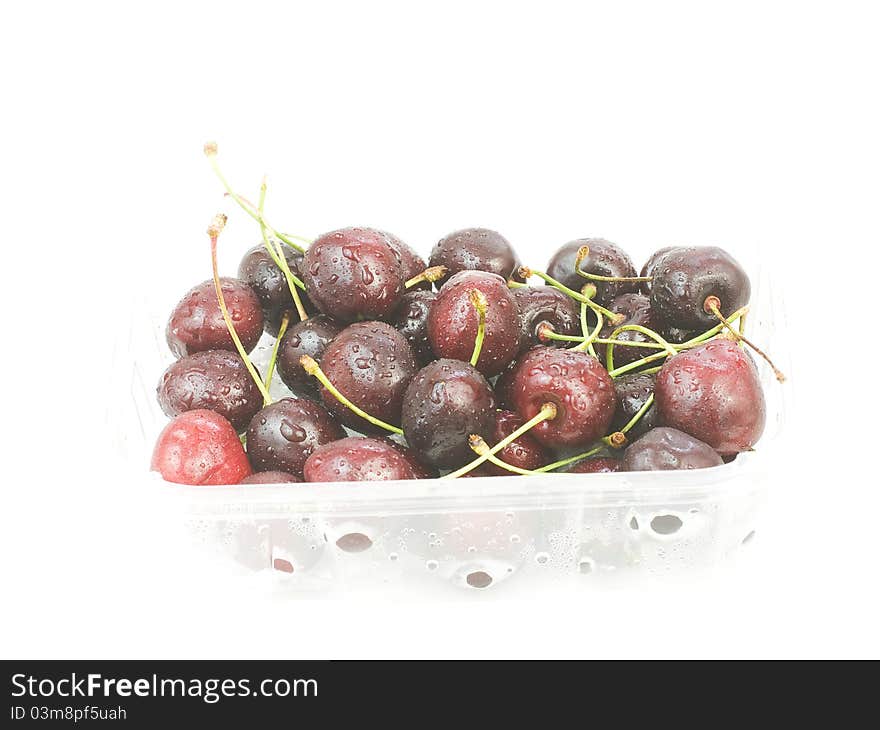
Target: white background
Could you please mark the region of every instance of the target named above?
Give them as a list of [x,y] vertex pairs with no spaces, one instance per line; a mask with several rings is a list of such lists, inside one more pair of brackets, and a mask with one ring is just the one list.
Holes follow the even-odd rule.
[[[106,3],[19,3],[6,9],[0,28],[0,156],[3,334],[2,600],[0,604],[0,653],[5,657],[312,657],[878,656],[878,480],[876,476],[878,205],[878,24],[869,2],[439,3]],[[132,294],[163,282],[182,290],[207,276],[205,225],[224,204],[200,152],[207,139],[217,139],[229,176],[250,192],[269,173],[269,218],[307,235],[357,222],[391,229],[424,251],[444,232],[470,224],[500,228],[529,255],[579,236],[602,235],[643,252],[676,241],[757,244],[776,267],[788,301],[796,404],[760,535],[738,558],[711,572],[679,580],[501,602],[279,601],[178,574],[159,559],[164,536],[138,511],[129,476],[115,460],[107,425],[112,344],[127,326],[124,313]],[[244,244],[240,237],[224,263],[229,271]]]

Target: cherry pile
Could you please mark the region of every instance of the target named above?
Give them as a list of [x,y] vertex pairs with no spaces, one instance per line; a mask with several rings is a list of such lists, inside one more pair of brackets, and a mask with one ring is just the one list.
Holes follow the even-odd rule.
[[[576,239],[558,248],[543,271],[524,265],[508,240],[495,231],[475,227],[454,232],[438,241],[427,262],[397,236],[374,228],[352,227],[328,232],[311,241],[279,232],[264,217],[265,182],[256,205],[232,191],[218,167],[216,145],[206,145],[205,152],[230,197],[258,224],[261,242],[244,253],[235,279],[219,276],[216,246],[227,218],[218,215],[208,229],[213,277],[187,292],[169,316],[165,338],[176,361],[162,374],[157,391],[159,403],[171,420],[156,442],[151,466],[170,482],[199,485],[359,481],[685,469],[714,467],[754,448],[765,426],[765,401],[752,351],[768,361],[781,382],[783,376],[743,332],[750,295],[750,277],[730,254],[718,247],[666,247],[653,254],[639,271],[624,249],[605,239]],[[258,371],[249,355],[264,334],[275,340],[265,374]],[[291,395],[274,401],[269,392],[276,376]]]

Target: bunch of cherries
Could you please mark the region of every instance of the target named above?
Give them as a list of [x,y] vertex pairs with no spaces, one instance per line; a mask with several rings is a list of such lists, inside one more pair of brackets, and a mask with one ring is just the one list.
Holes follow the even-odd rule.
[[[767,358],[743,333],[750,294],[750,280],[738,262],[718,247],[668,247],[654,253],[638,273],[626,252],[605,239],[579,239],[560,247],[543,272],[522,265],[509,242],[497,232],[476,227],[455,232],[437,242],[427,263],[401,239],[372,228],[346,228],[326,233],[310,243],[272,228],[264,217],[265,181],[256,205],[234,192],[218,169],[216,144],[204,149],[229,196],[259,224],[262,241],[243,255],[236,278],[219,277],[216,245],[226,217],[217,216],[209,229],[213,277],[190,290],[174,308],[165,331],[169,348],[178,359],[160,377],[158,402],[171,421],[160,434],[151,464],[168,481],[197,485],[384,480],[707,468],[753,448],[765,426],[765,403],[757,369],[745,345]],[[249,355],[265,332],[276,338],[264,375],[258,372]],[[276,372],[294,396],[272,401],[269,389]]]

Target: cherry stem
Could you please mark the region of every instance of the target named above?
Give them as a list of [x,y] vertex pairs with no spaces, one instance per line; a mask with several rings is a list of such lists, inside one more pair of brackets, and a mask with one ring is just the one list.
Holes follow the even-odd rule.
[[736,341],[745,343],[766,361],[773,371],[778,382],[783,383],[786,379],[785,375],[779,370],[767,354],[742,334],[734,329],[731,323],[722,313],[720,309],[721,303],[719,298],[711,294],[704,302],[704,311],[714,314],[727,329]]
[[620,431],[621,433],[626,434],[635,426],[652,406],[654,402],[654,393],[652,392],[643,404],[630,420]]
[[403,436],[403,430],[395,426],[389,424],[367,413],[353,403],[336,388],[330,381],[314,359],[307,355],[303,355],[300,359],[300,364],[308,374],[316,378],[322,385],[326,389],[341,403],[356,414],[378,427]]
[[428,282],[432,283],[443,277],[447,271],[447,266],[439,265],[426,268],[426,269],[414,277],[405,282],[404,288],[408,289],[423,282]]
[[476,453],[481,456],[486,456],[487,461],[499,467],[516,474],[523,475],[537,475],[539,472],[524,469],[503,461],[490,452],[490,448],[483,438],[474,434],[469,437],[469,447]]
[[583,342],[571,348],[572,351],[582,351],[587,350],[591,356],[597,357],[593,344],[597,338],[604,324],[603,316],[596,311],[597,323],[592,332],[588,332],[587,313],[588,309],[587,304],[581,303],[581,325],[585,338]]
[[288,328],[290,319],[290,311],[285,311],[281,322],[276,340],[273,346],[269,362],[267,368],[267,372],[264,383],[266,390],[269,390],[274,373],[280,344]]
[[518,271],[521,278],[526,279],[535,276],[561,291],[579,302],[584,303],[596,312],[603,314],[611,323],[616,325],[620,324],[625,320],[625,316],[611,311],[603,307],[581,293],[577,292],[545,273],[525,266],[521,266]]
[[[615,329],[611,334],[610,339],[616,340],[619,334],[626,331],[635,331],[651,338],[658,344],[665,349],[666,353],[673,357],[678,351],[667,341],[660,335],[654,331],[641,325],[630,324],[621,326]],[[614,366],[613,353],[616,342],[606,347],[606,368],[609,372],[614,370]]]
[[473,352],[470,361],[471,366],[476,366],[481,352],[485,335],[485,322],[488,303],[485,296],[481,291],[475,289],[470,292],[470,299],[472,306],[476,309],[478,316],[478,325]]
[[604,282],[649,282],[653,280],[653,277],[649,276],[620,277],[600,275],[581,270],[580,265],[584,259],[588,256],[590,251],[589,246],[586,245],[579,248],[575,261],[575,270],[577,274],[590,280]]
[[537,414],[492,447],[484,454],[457,470],[446,475],[441,479],[454,479],[463,476],[486,461],[490,456],[495,454],[537,425],[542,422],[554,419],[557,414],[557,406],[551,402],[546,402],[541,408]]
[[518,282],[511,279],[507,281],[507,286],[512,289],[527,288],[529,285],[525,283]]
[[600,444],[586,452],[569,457],[538,468],[535,473],[544,473],[554,471],[570,464],[598,454],[606,448],[604,444]]
[[213,220],[207,231],[210,239],[213,280],[219,307],[228,331],[238,352],[250,374],[264,398],[264,403],[268,404],[272,402],[267,388],[264,384],[241,342],[233,323],[226,304],[221,284],[217,259],[217,244],[219,236],[226,223],[226,215],[218,214]]
[[235,192],[224,176],[217,161],[218,147],[214,141],[204,144],[204,153],[208,159],[214,172],[228,193],[244,211],[256,221],[267,228],[272,235],[303,254],[305,249],[288,236],[280,233],[268,223],[262,215],[256,210],[254,206]]
[[[308,315],[304,308],[296,286],[296,278],[291,271],[284,252],[278,242],[273,259],[284,275],[300,320],[304,321],[308,319]],[[273,250],[267,234],[267,228],[262,218],[267,188],[266,178],[264,177],[261,183],[258,211],[260,218],[260,228],[264,245],[271,257]]]

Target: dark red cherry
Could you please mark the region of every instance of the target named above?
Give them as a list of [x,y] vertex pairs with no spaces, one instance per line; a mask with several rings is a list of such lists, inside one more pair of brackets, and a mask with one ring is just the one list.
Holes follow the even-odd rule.
[[[528,433],[521,436],[496,454],[498,458],[508,464],[527,470],[534,470],[549,463],[552,458],[552,453],[544,447]],[[493,429],[491,435],[490,446],[511,435],[515,430],[523,425],[524,421],[519,415],[511,411],[501,410],[495,412]],[[509,476],[513,473],[496,465],[490,463],[486,463],[488,475]]]
[[[213,280],[208,280],[191,289],[174,308],[166,326],[166,338],[169,348],[176,357],[181,357],[197,352],[220,349],[232,351],[236,349],[220,310]],[[263,316],[259,299],[252,289],[242,281],[232,278],[221,278],[221,286],[231,319],[247,353],[255,347],[263,332]]]
[[303,278],[309,298],[322,312],[339,320],[350,322],[361,319],[381,319],[390,316],[398,304],[405,284],[400,258],[384,232],[367,228],[347,228],[323,234],[311,244],[305,254],[303,264]]
[[405,393],[402,415],[402,427],[408,444],[429,463],[440,468],[457,468],[477,457],[468,445],[468,438],[472,433],[487,439],[491,434],[494,420],[495,399],[490,385],[479,371],[465,362],[447,359],[441,359],[428,364],[414,376]]
[[285,398],[266,406],[253,417],[247,431],[247,454],[255,471],[284,471],[298,476],[302,475],[303,465],[311,453],[320,446],[344,438],[346,434],[340,425],[320,404],[304,399]]
[[[386,232],[388,243],[397,256],[400,264],[404,283],[422,273],[427,267],[423,258],[417,254],[415,250],[396,236]],[[431,290],[432,286],[431,282],[425,281],[412,286],[409,290]]]
[[280,471],[264,471],[254,473],[241,480],[240,484],[273,484],[294,483],[303,482],[301,478],[291,473]]
[[538,335],[543,326],[548,326],[558,335],[577,335],[581,333],[579,307],[572,298],[557,289],[550,287],[525,287],[514,289],[512,293],[519,309],[521,326],[520,345],[523,350],[535,345],[544,344],[548,346],[566,346],[565,342],[552,340],[542,341]]
[[428,479],[437,478],[439,475],[438,471],[432,466],[426,463],[424,459],[414,449],[395,441],[390,438],[385,438],[386,442],[394,448],[408,460],[417,479]]
[[764,396],[757,369],[750,355],[734,342],[722,337],[690,350],[686,350],[669,359],[658,373],[655,388],[656,404],[665,423],[703,441],[723,455],[733,454],[750,449],[759,439],[765,426],[766,410]]
[[429,261],[431,266],[446,266],[447,274],[437,282],[439,288],[450,278],[461,271],[483,271],[495,274],[507,280],[513,276],[520,264],[519,260],[511,245],[500,233],[484,228],[469,228],[453,232],[442,239],[434,246]]
[[279,346],[277,367],[280,378],[291,391],[299,396],[318,400],[320,396],[319,382],[307,373],[300,364],[300,358],[305,355],[309,356],[319,363],[327,346],[345,327],[326,315],[321,314],[293,324],[286,332]]
[[[606,321],[600,333],[600,337],[608,339],[617,327],[629,325],[638,325],[656,331],[658,324],[653,314],[649,298],[643,294],[635,293],[627,293],[615,297],[610,303],[608,307],[611,311],[625,316],[625,320],[618,324],[613,324]],[[630,347],[623,345],[615,345],[613,351],[615,368],[637,361],[657,351],[648,348]],[[634,342],[651,343],[657,342],[650,337],[637,331],[628,330],[618,333],[615,339]],[[605,364],[606,346],[597,343],[594,347],[601,362]]]
[[253,471],[237,434],[229,421],[211,410],[192,410],[175,417],[162,431],[155,445],[151,462],[151,470],[158,471],[166,481],[189,485],[208,485],[237,484]]
[[429,310],[436,297],[435,292],[420,290],[410,290],[403,295],[397,309],[389,321],[408,341],[418,362],[422,367],[436,358],[429,342],[427,324]]
[[721,457],[708,445],[684,432],[668,427],[658,427],[649,431],[625,449],[621,465],[621,471],[645,471],[695,469],[705,468],[723,464]]
[[[628,424],[654,391],[655,374],[626,374],[614,379],[614,383],[618,404],[611,427],[611,431],[619,431]],[[627,434],[631,440],[663,423],[657,405],[653,404],[642,416]]]
[[668,342],[674,344],[680,344],[687,341],[700,334],[700,332],[690,330],[686,330],[672,326],[660,326],[656,331]]
[[[263,313],[265,331],[273,336],[277,336],[285,312],[290,312],[292,323],[299,320],[288,283],[284,274],[271,258],[264,245],[260,243],[247,251],[239,264],[238,277],[252,288],[261,302]],[[293,274],[301,279],[302,254],[287,246],[282,247],[287,263]],[[316,310],[305,293],[300,290],[299,295],[306,311],[310,313]]]
[[203,409],[214,411],[228,420],[237,431],[242,431],[256,412],[262,408],[263,397],[239,355],[225,350],[211,350],[188,355],[175,362],[165,371],[157,387],[157,397],[163,412],[171,418],[187,411]]
[[577,274],[575,268],[575,261],[581,247],[589,246],[590,254],[581,262],[580,270],[601,276],[624,277],[636,277],[636,272],[630,256],[615,244],[602,238],[587,238],[572,241],[561,247],[553,256],[548,264],[546,273],[575,291],[580,291],[585,284],[592,283],[596,286],[595,301],[604,306],[608,305],[614,297],[624,293],[636,292],[639,285],[635,282],[613,282],[591,281]]
[[[354,404],[370,415],[392,425],[399,426],[404,393],[418,366],[409,344],[404,336],[388,324],[381,322],[360,322],[348,326],[327,346],[321,359],[321,368],[331,383]],[[340,402],[327,389],[321,388],[322,399],[329,411],[348,427],[363,433],[386,433],[382,429],[366,421]]]
[[[669,246],[656,250],[645,263],[639,273],[639,277],[652,277],[658,261],[667,253],[677,248],[676,246]],[[640,291],[646,295],[650,295],[652,281],[639,282]]]
[[581,474],[594,473],[613,473],[621,470],[621,462],[619,459],[607,457],[595,457],[582,460],[571,467],[567,469],[567,473],[577,473]]
[[719,323],[713,312],[705,310],[706,301],[711,295],[721,301],[720,310],[724,316],[728,316],[748,303],[750,295],[750,282],[744,268],[724,250],[716,247],[705,246],[701,247],[679,247],[663,255],[654,267],[650,298],[654,314],[663,325],[689,330],[704,331]]
[[428,316],[428,336],[433,352],[441,358],[469,361],[472,355],[479,324],[479,316],[473,303],[471,292],[478,289],[486,299],[485,332],[481,352],[476,366],[487,378],[499,374],[515,357],[519,349],[520,325],[519,310],[505,279],[495,274],[478,271],[461,271],[448,280],[443,286],[431,306]]
[[616,399],[613,382],[605,369],[588,353],[563,349],[541,347],[530,350],[520,358],[508,392],[515,410],[526,421],[538,414],[545,403],[552,402],[558,409],[554,419],[540,423],[529,432],[536,440],[549,447],[575,447],[587,445],[605,435],[613,417],[616,405]]
[[410,462],[401,452],[384,440],[360,437],[348,437],[323,446],[315,450],[305,463],[304,474],[306,482],[340,482],[363,481],[406,480],[418,478],[415,470]]

